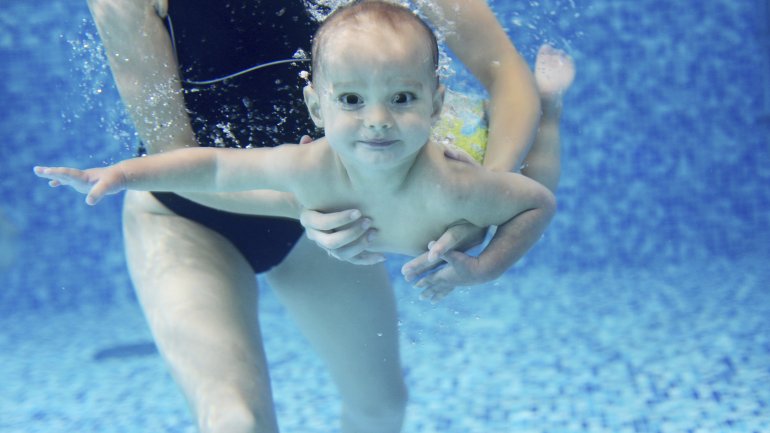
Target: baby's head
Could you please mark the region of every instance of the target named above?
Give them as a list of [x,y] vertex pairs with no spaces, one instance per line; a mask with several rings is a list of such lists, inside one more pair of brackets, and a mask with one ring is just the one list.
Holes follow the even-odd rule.
[[[374,44],[365,46],[370,50],[381,52],[385,56],[398,53],[387,52],[388,48],[394,48],[401,44],[405,43],[411,47],[424,47],[429,51],[425,58],[426,64],[438,87],[438,70],[439,54],[436,36],[425,22],[405,7],[383,0],[357,0],[336,10],[325,19],[314,35],[312,49],[312,74],[315,82],[319,82],[328,64],[327,52],[329,46],[333,46],[341,39],[349,39],[371,38]],[[353,62],[358,54],[354,52],[348,52],[347,55]]]
[[329,16],[317,32],[313,42],[313,83],[305,89],[305,100],[316,126],[324,128],[326,137],[334,149],[343,159],[383,167],[410,161],[428,141],[433,122],[438,118],[443,101],[443,88],[439,85],[437,75],[438,50],[435,36],[428,26],[408,9],[391,3],[377,0],[364,0],[342,7]]

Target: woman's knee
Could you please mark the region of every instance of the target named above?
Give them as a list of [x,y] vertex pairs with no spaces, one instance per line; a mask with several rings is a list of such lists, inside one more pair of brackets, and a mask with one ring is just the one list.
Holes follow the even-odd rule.
[[222,396],[220,392],[216,392],[218,398],[208,398],[209,402],[206,407],[200,407],[196,410],[198,426],[201,433],[278,433],[276,420],[271,405],[267,405],[260,410],[253,406],[254,402],[244,397],[231,396],[227,397]]
[[408,392],[405,385],[384,395],[370,403],[357,402],[352,404],[347,404],[344,406],[343,423],[347,425],[350,431],[370,432],[399,432],[403,422],[408,401]]
[[266,430],[259,430],[257,420],[252,412],[238,408],[228,407],[218,409],[216,414],[210,414],[206,417],[198,420],[200,433],[260,433]]

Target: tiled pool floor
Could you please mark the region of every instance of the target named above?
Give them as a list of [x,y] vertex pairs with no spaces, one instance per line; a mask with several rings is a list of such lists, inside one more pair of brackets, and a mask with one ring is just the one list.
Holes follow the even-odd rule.
[[[545,268],[510,274],[497,285],[462,291],[436,307],[416,300],[417,294],[398,284],[404,365],[411,396],[405,433],[622,432],[769,432],[770,428],[770,277],[762,256],[663,269],[633,270],[609,269],[553,275]],[[0,433],[131,432],[194,432],[185,405],[155,351],[138,307],[132,302],[117,306],[86,305],[72,311],[17,312],[0,318]],[[281,426],[285,433],[333,433],[339,405],[328,377],[269,290],[263,290],[262,319]]]

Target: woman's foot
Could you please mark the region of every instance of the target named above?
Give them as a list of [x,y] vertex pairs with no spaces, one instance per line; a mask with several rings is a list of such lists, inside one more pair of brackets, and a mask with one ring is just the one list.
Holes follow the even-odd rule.
[[571,85],[575,76],[575,68],[573,60],[566,52],[555,48],[547,44],[543,44],[539,50],[537,55],[535,69],[535,79],[544,109],[561,107],[562,96]]

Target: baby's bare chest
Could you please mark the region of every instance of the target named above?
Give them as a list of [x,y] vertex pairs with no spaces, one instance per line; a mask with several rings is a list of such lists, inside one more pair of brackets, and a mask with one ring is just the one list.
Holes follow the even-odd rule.
[[372,225],[377,231],[377,236],[371,246],[373,250],[383,252],[392,252],[409,255],[417,255],[427,250],[427,245],[431,240],[436,240],[455,219],[450,211],[441,212],[436,203],[424,202],[398,203],[383,203],[377,206],[364,206],[362,210],[363,214],[372,219]]
[[371,219],[372,225],[376,230],[376,237],[371,244],[371,251],[416,255],[426,251],[428,242],[435,240],[453,223],[460,219],[450,200],[434,190],[417,189],[392,194],[358,193],[350,191],[327,191],[307,201],[304,206],[323,211],[337,211],[347,209],[359,209],[365,217]]

